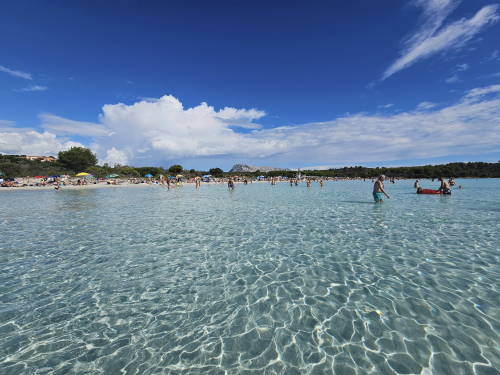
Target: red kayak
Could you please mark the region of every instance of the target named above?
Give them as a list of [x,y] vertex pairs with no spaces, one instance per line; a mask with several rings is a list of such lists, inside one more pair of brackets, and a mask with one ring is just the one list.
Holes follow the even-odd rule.
[[418,191],[417,189],[417,194],[442,194],[444,193],[440,190],[424,189],[419,189]]

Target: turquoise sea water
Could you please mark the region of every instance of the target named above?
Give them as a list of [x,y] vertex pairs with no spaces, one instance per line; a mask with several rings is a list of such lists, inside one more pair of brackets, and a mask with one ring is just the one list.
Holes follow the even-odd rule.
[[[458,180],[464,189],[454,191],[452,196],[423,196],[414,194],[411,180],[385,185],[392,198],[381,204],[372,204],[370,182],[327,182],[325,188],[266,184],[238,185],[232,193],[223,185],[202,186],[198,192],[191,185],[168,191],[159,187],[101,189],[72,191],[0,191],[0,374],[454,374],[499,374],[500,361],[500,180]],[[424,188],[437,186],[425,181]]]

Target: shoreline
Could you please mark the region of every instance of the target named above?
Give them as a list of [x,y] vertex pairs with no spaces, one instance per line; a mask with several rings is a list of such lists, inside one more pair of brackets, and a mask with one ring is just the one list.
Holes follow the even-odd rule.
[[[99,184],[77,185],[73,185],[61,186],[60,191],[69,190],[82,190],[89,189],[112,188],[139,187],[153,186],[150,184],[133,184],[126,183],[117,185],[105,184]],[[30,186],[8,187],[0,187],[0,192],[3,191],[41,191],[56,190],[54,185],[49,185],[47,186]]]
[[[126,182],[118,184],[109,184],[103,183],[83,185],[69,185],[61,187],[60,191],[71,190],[101,189],[124,188],[156,187],[167,188],[166,186],[158,184],[146,183],[141,183],[137,184]],[[13,192],[16,191],[46,191],[55,190],[55,185],[48,185],[46,186],[29,186],[7,187],[0,187],[0,192],[7,191]],[[369,178],[363,181],[363,179],[340,179],[333,182],[348,181],[370,182]],[[227,182],[203,182],[202,185],[225,185]],[[194,182],[183,182],[182,185],[195,186]],[[268,181],[254,181],[251,183],[271,183]],[[483,179],[485,178],[471,177],[461,178],[464,179]],[[244,183],[240,181],[234,181],[237,186]],[[413,179],[400,179],[397,181],[406,181],[410,180],[413,181]],[[276,183],[289,183],[285,181],[276,181]],[[325,183],[332,180],[324,179]],[[174,189],[178,186],[174,186],[169,189]],[[420,179],[424,181],[428,179]]]
[[[125,182],[118,184],[108,184],[104,183],[81,185],[71,185],[61,186],[60,191],[72,190],[98,189],[103,188],[127,188],[150,187],[154,187],[167,188],[166,185],[147,183],[141,183],[137,184]],[[54,185],[48,185],[46,186],[29,186],[7,187],[0,187],[0,192],[5,191],[43,191],[56,190]],[[227,182],[203,182],[202,185],[225,185]],[[182,185],[195,186],[194,182],[183,182]],[[270,183],[267,181],[255,181],[252,183]],[[241,182],[235,182],[235,184],[244,184]],[[178,186],[174,186],[169,189],[174,189]]]

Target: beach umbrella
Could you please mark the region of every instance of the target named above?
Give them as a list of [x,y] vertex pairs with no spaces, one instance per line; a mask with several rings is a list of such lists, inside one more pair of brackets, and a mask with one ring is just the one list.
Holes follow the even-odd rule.
[[34,176],[34,178],[44,178],[47,176]]
[[147,173],[144,177],[148,178],[152,178],[153,176],[153,175],[148,173],[148,175]]
[[117,174],[110,174],[105,177],[107,178],[116,178],[120,176]]
[[179,174],[175,176],[177,177],[175,178],[180,178],[185,177],[183,175]]
[[78,177],[81,177],[90,176],[90,174],[85,172],[81,172],[75,175]]

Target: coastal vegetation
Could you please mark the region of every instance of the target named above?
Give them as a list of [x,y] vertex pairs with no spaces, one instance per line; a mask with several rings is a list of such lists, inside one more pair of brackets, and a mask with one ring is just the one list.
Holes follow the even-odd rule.
[[84,170],[88,168],[97,164],[97,159],[96,154],[92,153],[90,149],[81,147],[73,147],[66,151],[62,151],[58,153],[58,160],[60,164],[64,167],[69,170],[77,171]]
[[224,174],[223,170],[220,168],[212,168],[209,170],[209,174],[214,176],[217,177],[223,176]]
[[178,174],[183,172],[183,167],[181,165],[177,165],[177,164],[169,167],[168,172],[174,174]]
[[52,162],[43,162],[39,160],[31,160],[27,159],[23,156],[15,155],[0,155],[0,177],[10,177],[41,176],[45,176],[65,174],[70,174],[74,172],[67,169],[58,161]]
[[[302,175],[325,177],[367,178],[377,177],[382,174],[390,177],[409,178],[428,178],[449,177],[462,178],[467,177],[496,178],[500,178],[500,162],[495,163],[475,162],[457,162],[453,163],[434,165],[397,167],[381,167],[371,168],[359,166],[338,168],[333,168],[326,170],[301,170]],[[287,171],[283,172],[277,171],[267,172],[267,176],[276,176],[280,175],[285,176],[295,176],[296,171]]]
[[[112,175],[117,175],[121,177],[143,177],[147,175],[157,176],[162,175],[169,176],[182,174],[186,177],[192,177],[210,174],[215,177],[232,176],[236,175],[254,177],[264,175],[269,177],[278,176],[296,177],[298,171],[286,170],[278,170],[266,172],[257,171],[253,172],[224,172],[219,168],[212,168],[208,171],[185,170],[181,165],[175,164],[166,169],[162,167],[137,167],[122,165],[109,166],[108,164],[97,165],[98,159],[88,148],[74,147],[67,151],[60,152],[56,161],[50,161],[30,160],[20,155],[0,155],[0,176],[7,177],[48,176],[87,172],[99,178],[103,178]],[[495,163],[475,162],[459,162],[439,165],[434,165],[399,167],[383,167],[371,168],[359,166],[327,169],[328,170],[300,170],[301,175],[322,177],[371,178],[384,174],[390,177],[413,178],[462,177],[500,177],[500,162]]]

